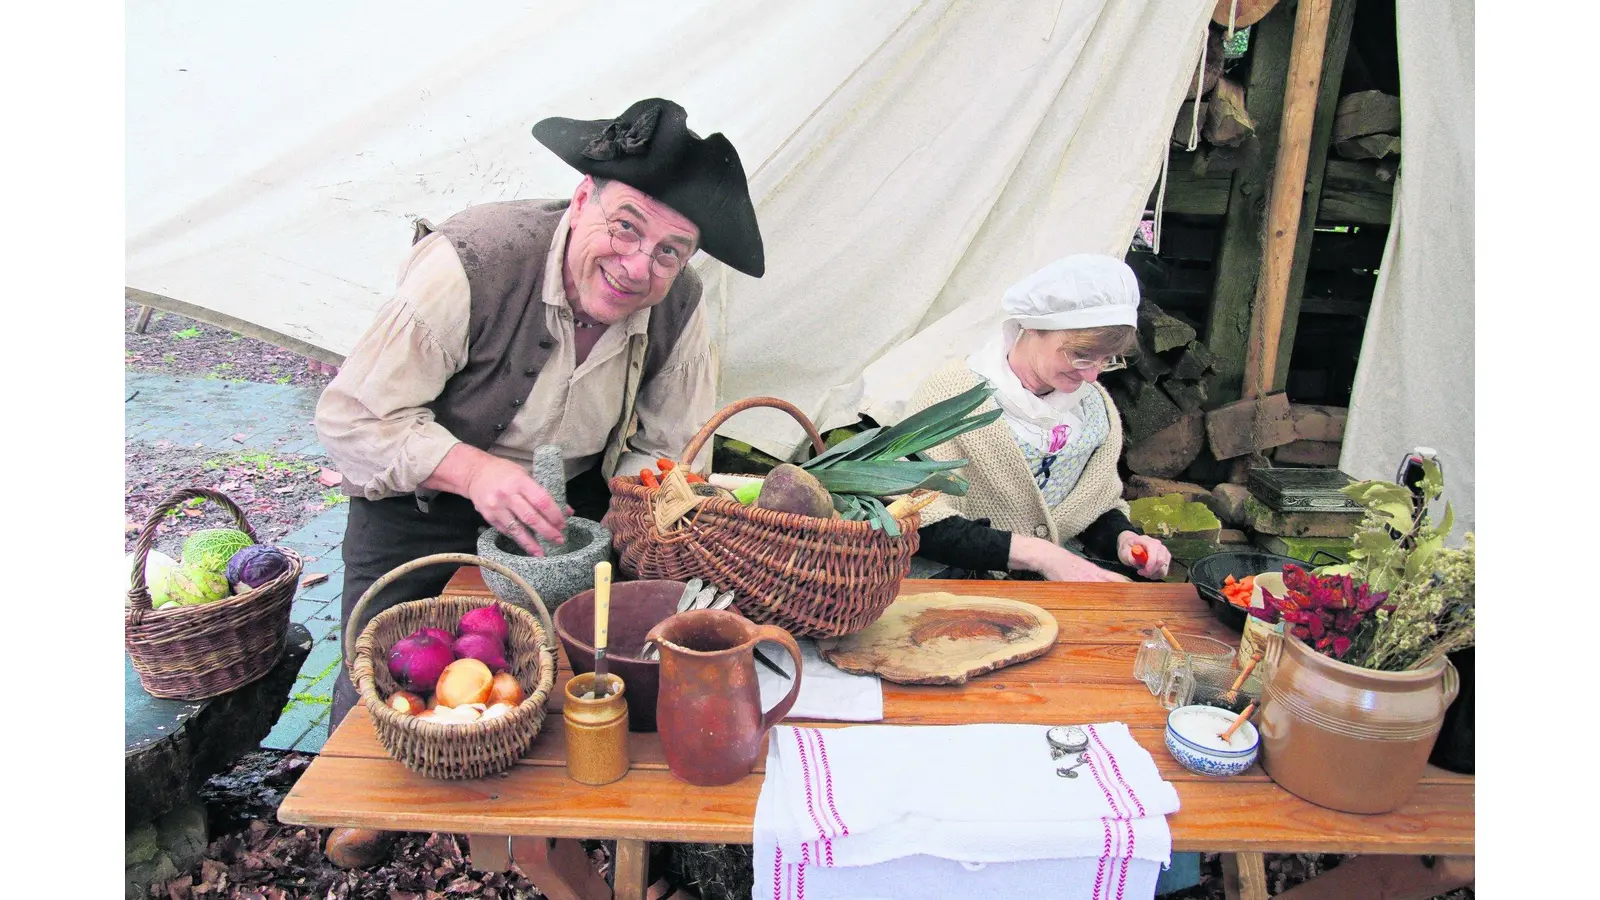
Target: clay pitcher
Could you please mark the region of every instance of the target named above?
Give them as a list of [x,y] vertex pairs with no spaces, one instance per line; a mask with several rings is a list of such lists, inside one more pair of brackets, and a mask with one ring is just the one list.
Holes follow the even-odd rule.
[[[721,610],[694,610],[669,617],[655,626],[646,637],[661,649],[656,721],[665,758],[672,774],[691,784],[703,786],[727,785],[748,774],[758,759],[766,733],[786,715],[796,699],[801,681],[801,653],[793,637],[781,627],[755,624],[733,612]],[[794,678],[786,695],[772,710],[762,713],[753,650],[761,640],[781,643],[795,661]]]

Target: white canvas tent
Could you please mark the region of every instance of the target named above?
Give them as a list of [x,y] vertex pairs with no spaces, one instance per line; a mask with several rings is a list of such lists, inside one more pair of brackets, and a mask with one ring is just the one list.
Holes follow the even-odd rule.
[[[766,393],[793,401],[825,428],[853,421],[861,411],[892,422],[924,373],[988,333],[1003,287],[1047,261],[1072,252],[1123,253],[1157,176],[1173,118],[1192,77],[1213,0],[815,0],[799,5],[702,0],[666,5],[624,0],[601,5],[489,2],[443,13],[436,4],[366,0],[239,7],[186,0],[133,0],[127,8],[127,285],[141,296],[255,330],[326,360],[347,353],[390,292],[416,216],[438,220],[475,202],[570,195],[577,176],[529,137],[531,123],[548,114],[604,119],[644,96],[668,96],[688,108],[692,129],[727,133],[744,159],[765,237],[769,275],[755,281],[702,256],[726,400]],[[1471,6],[1445,0],[1399,0],[1407,167],[1352,409],[1345,468],[1359,477],[1388,476],[1400,449],[1426,442],[1445,448],[1453,496],[1471,521],[1471,405],[1470,314],[1446,342],[1429,307],[1471,308],[1471,216],[1438,204],[1471,194],[1429,187],[1471,180]],[[721,431],[782,455],[798,443],[799,429],[776,412],[740,415]],[[1424,38],[1438,32],[1467,38],[1431,50]]]
[[1358,478],[1393,478],[1400,456],[1418,445],[1438,449],[1446,478],[1446,496],[1456,512],[1455,542],[1475,527],[1474,278],[1473,5],[1451,0],[1398,0],[1396,7],[1401,83],[1403,172],[1397,184],[1390,233],[1362,347],[1341,460],[1341,469]]
[[[758,282],[702,256],[722,365],[724,399],[768,393],[794,401],[826,427],[854,421],[860,404],[889,419],[909,392],[911,372],[960,342],[938,331],[910,340],[963,302],[986,304],[1019,275],[1070,251],[1124,251],[1157,174],[1171,120],[1191,79],[1212,0],[820,0],[803,4],[757,4],[720,0],[681,4],[482,4],[459,18],[422,3],[285,3],[243,10],[190,1],[133,2],[128,15],[128,286],[255,324],[336,356],[349,350],[390,292],[416,216],[438,220],[474,202],[571,194],[577,176],[531,139],[528,127],[545,114],[603,119],[643,96],[669,96],[689,109],[691,128],[729,134],[749,171],[767,248],[768,275]],[[781,454],[800,437],[792,422],[758,413],[731,422],[725,432]]]

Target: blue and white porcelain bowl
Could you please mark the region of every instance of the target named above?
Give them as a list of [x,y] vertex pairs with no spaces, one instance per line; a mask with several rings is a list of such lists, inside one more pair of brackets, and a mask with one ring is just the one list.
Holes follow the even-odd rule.
[[1227,710],[1209,706],[1190,705],[1174,709],[1169,714],[1165,731],[1165,742],[1170,755],[1187,769],[1201,775],[1223,777],[1240,774],[1249,769],[1257,759],[1260,742],[1259,734],[1252,722],[1243,722],[1226,744],[1219,740],[1219,734],[1227,730],[1237,716]]

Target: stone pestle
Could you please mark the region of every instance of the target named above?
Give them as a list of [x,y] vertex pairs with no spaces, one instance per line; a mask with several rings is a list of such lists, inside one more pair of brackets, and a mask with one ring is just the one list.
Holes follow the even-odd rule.
[[[536,448],[534,458],[531,464],[531,476],[552,498],[559,509],[565,510],[567,504],[565,472],[563,455],[559,447],[552,445],[542,445]],[[536,540],[546,556],[555,556],[565,552],[568,548],[561,544],[553,544],[541,536],[536,536]]]
[[[593,586],[594,563],[610,559],[611,534],[597,522],[577,516],[567,516],[564,543],[555,544],[535,535],[544,556],[529,556],[511,538],[492,528],[485,530],[478,540],[478,555],[503,564],[515,571],[535,589],[550,612],[575,594]],[[559,507],[567,505],[564,459],[559,446],[545,445],[537,448],[530,469],[531,477],[549,493]],[[493,593],[502,600],[530,609],[531,603],[510,580],[487,568],[483,570],[484,580]]]

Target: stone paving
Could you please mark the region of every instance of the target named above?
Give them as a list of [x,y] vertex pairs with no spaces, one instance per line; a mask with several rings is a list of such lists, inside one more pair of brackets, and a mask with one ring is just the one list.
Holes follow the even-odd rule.
[[313,417],[320,390],[316,388],[166,375],[156,373],[126,372],[125,440],[151,442],[166,440],[189,447],[199,443],[216,450],[237,450],[242,447],[316,456],[325,455],[314,431]]
[[[217,450],[255,449],[324,457],[312,423],[320,389],[137,372],[126,372],[125,440],[151,442],[165,440],[188,446],[200,443]],[[282,544],[295,550],[305,560],[304,575],[327,572],[329,580],[301,590],[291,609],[291,620],[306,627],[314,641],[280,720],[262,743],[264,748],[318,752],[326,737],[334,676],[340,661],[341,638],[337,631],[343,567],[340,549],[349,507],[342,504],[324,512],[284,538]]]

